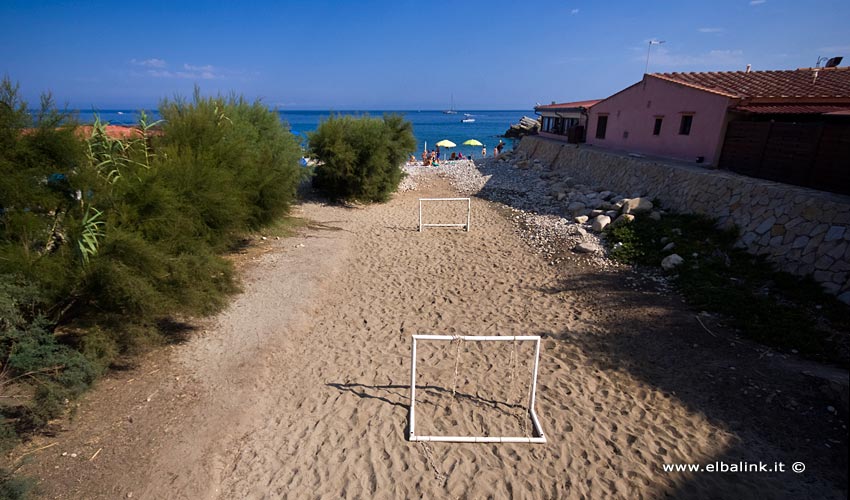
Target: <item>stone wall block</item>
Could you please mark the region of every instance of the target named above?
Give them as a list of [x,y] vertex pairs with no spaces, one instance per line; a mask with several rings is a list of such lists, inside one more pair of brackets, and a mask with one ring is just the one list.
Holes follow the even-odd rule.
[[717,218],[726,226],[736,224],[741,230],[740,245],[752,252],[767,254],[769,259],[781,268],[800,274],[820,273],[813,277],[824,280],[825,287],[832,291],[847,290],[850,285],[846,275],[850,272],[850,197],[748,177],[725,171],[711,170],[672,161],[668,163],[637,158],[599,148],[584,146],[578,147],[539,137],[527,136],[519,143],[518,150],[530,158],[539,160],[550,166],[556,177],[573,178],[573,184],[602,187],[628,197],[636,192],[651,199],[659,198],[668,210],[700,213]]

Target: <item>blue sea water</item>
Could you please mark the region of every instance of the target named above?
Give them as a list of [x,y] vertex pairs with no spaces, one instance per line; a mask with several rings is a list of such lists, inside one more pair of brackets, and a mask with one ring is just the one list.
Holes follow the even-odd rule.
[[[426,141],[428,149],[433,149],[437,141],[447,139],[458,145],[454,150],[462,152],[466,155],[474,151],[476,158],[480,155],[481,147],[473,148],[461,144],[468,139],[476,139],[487,147],[489,157],[493,148],[501,139],[508,143],[508,147],[512,146],[511,141],[501,137],[512,123],[518,122],[522,116],[534,116],[534,110],[460,111],[456,114],[445,114],[441,111],[426,110],[417,111],[304,111],[280,110],[279,114],[283,122],[288,123],[292,132],[302,138],[302,143],[306,144],[306,133],[316,130],[321,121],[333,114],[360,116],[367,114],[374,117],[380,117],[387,113],[399,113],[412,122],[417,144],[417,154],[424,150]],[[131,125],[137,123],[139,116],[138,110],[99,110],[98,114],[102,120],[115,125]],[[93,121],[94,111],[80,111],[77,118],[84,124]],[[157,111],[147,111],[151,121],[159,119]],[[467,113],[476,121],[471,123],[461,123]]]

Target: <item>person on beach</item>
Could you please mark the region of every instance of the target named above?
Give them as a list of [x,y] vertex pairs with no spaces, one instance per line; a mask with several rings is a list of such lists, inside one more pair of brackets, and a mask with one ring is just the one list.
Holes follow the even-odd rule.
[[440,149],[438,145],[435,151],[436,155],[436,159],[439,160],[440,158]]
[[486,146],[483,146],[481,152],[481,157],[484,158],[486,157]]
[[497,154],[498,155],[500,155],[502,150],[504,146],[504,143],[500,140],[498,145],[496,146]]

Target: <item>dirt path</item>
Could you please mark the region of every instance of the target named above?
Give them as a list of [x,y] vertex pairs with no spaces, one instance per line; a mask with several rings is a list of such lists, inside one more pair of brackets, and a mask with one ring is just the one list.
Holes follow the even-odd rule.
[[[754,348],[705,331],[675,299],[653,292],[627,273],[599,273],[578,263],[556,268],[529,250],[500,205],[473,198],[472,232],[437,229],[417,233],[417,197],[455,195],[443,181],[434,180],[383,205],[356,210],[306,203],[303,215],[325,226],[276,243],[245,270],[244,291],[226,312],[204,325],[184,344],[150,356],[132,371],[112,375],[82,401],[73,421],[58,436],[31,443],[31,450],[55,441],[59,445],[31,454],[21,472],[39,477],[45,498],[447,498],[698,497],[846,497],[847,430],[829,413],[806,377],[781,373]],[[418,333],[483,334],[544,336],[537,410],[549,441],[546,445],[416,444],[407,441],[410,334]],[[432,429],[455,433],[492,431],[499,416],[514,409],[485,401],[488,395],[514,393],[510,353],[464,347],[457,377],[452,374],[456,357],[449,348],[422,351],[424,385],[433,385],[416,399]],[[661,472],[662,463],[806,461],[807,473],[698,474]],[[457,215],[438,208],[444,217]]]

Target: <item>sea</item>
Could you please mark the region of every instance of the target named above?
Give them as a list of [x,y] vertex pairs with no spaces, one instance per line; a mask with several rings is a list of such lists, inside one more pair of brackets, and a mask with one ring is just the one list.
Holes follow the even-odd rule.
[[[463,146],[463,142],[473,138],[488,147],[488,157],[501,139],[509,148],[513,146],[513,140],[502,137],[512,123],[517,123],[522,116],[534,117],[534,110],[458,110],[456,114],[446,114],[442,111],[430,110],[384,111],[380,110],[362,111],[326,111],[278,110],[281,121],[287,124],[292,132],[302,139],[302,145],[306,146],[306,139],[309,132],[315,131],[320,123],[332,115],[338,115],[382,117],[386,112],[400,114],[412,123],[415,137],[417,141],[417,150],[409,152],[419,155],[426,147],[432,150],[437,142],[446,139],[456,144],[456,148],[448,150],[462,152],[467,155],[474,151],[476,158],[480,155],[481,147]],[[139,110],[123,109],[87,111],[77,111],[77,119],[82,123],[94,122],[94,113],[98,114],[101,120],[113,125],[132,125],[138,122]],[[159,120],[159,114],[154,110],[146,111],[150,121]],[[475,122],[463,123],[463,118],[474,118]]]

